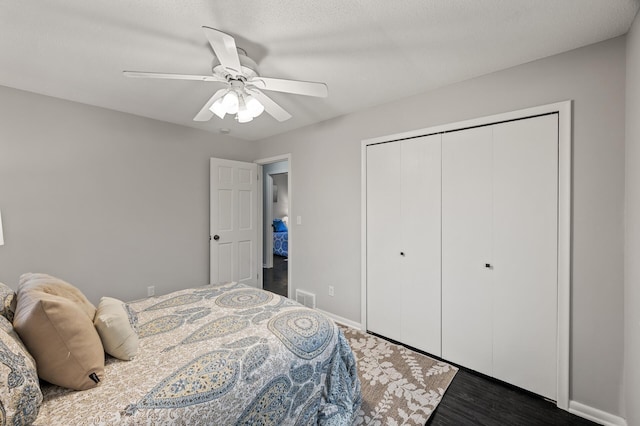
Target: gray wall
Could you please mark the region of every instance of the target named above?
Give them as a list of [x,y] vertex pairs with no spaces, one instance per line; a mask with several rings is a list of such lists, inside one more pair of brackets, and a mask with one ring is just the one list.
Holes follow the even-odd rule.
[[[290,152],[292,156],[292,173],[296,189],[293,216],[303,216],[302,225],[295,228],[291,262],[297,267],[292,286],[316,293],[318,307],[354,321],[360,322],[360,157],[360,141],[364,139],[570,99],[574,99],[573,181],[572,330],[571,399],[616,415],[622,414],[623,312],[623,235],[625,104],[625,38],[622,37],[484,76],[396,102],[362,111],[261,141],[259,157],[268,157]],[[328,297],[328,285],[335,285],[335,297]]]
[[5,245],[0,247],[0,281],[16,289],[19,274],[30,271],[51,273],[76,285],[95,303],[104,295],[130,300],[146,296],[146,286],[156,285],[156,294],[208,283],[209,187],[209,157],[219,157],[248,161],[254,160],[255,145],[233,138],[12,89],[0,86],[0,208],[3,218]]
[[640,15],[637,15],[627,40],[626,105],[626,219],[625,273],[625,368],[626,390],[626,407],[627,421],[629,425],[640,425],[640,268]]
[[273,203],[273,218],[283,218],[284,216],[288,216],[289,205],[288,198],[288,173],[282,173],[273,175],[273,183],[277,188],[277,201]]

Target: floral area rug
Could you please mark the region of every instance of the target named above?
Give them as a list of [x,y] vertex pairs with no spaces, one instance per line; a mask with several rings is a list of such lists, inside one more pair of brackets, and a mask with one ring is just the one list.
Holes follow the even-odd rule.
[[458,370],[457,368],[448,364],[431,358],[385,340],[348,327],[340,326],[348,340],[357,360],[358,372],[362,388],[363,400],[359,415],[354,425],[424,425],[441,400],[445,392]]

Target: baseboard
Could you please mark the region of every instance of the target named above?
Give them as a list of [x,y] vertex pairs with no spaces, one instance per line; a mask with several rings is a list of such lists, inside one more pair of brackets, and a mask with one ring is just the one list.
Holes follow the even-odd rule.
[[609,426],[627,426],[627,421],[623,418],[606,412],[575,401],[569,401],[569,412],[602,425]]
[[362,326],[361,324],[356,322],[339,316],[323,310],[319,309],[316,308],[316,310],[327,316],[336,322],[343,325],[360,330],[362,330]]

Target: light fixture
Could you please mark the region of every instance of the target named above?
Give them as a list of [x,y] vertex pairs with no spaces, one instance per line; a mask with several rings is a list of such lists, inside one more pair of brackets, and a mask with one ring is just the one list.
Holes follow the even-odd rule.
[[4,245],[3,231],[2,226],[2,221],[1,210],[0,213],[0,245]]
[[236,115],[236,120],[240,123],[246,123],[251,121],[260,115],[264,110],[264,106],[253,96],[245,92],[243,88],[234,87],[230,89],[213,103],[209,109],[217,116],[223,120],[226,114]]

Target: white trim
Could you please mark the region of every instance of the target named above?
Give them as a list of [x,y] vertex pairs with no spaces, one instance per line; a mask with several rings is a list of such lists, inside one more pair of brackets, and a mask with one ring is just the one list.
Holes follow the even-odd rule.
[[[293,175],[292,154],[290,153],[280,155],[256,160],[254,162],[260,165],[269,164],[282,161],[288,161],[288,186],[289,208],[289,217],[292,218],[294,210],[293,184]],[[288,262],[287,269],[288,275],[287,279],[288,283],[287,295],[290,297],[293,293],[293,269],[295,264],[294,259],[293,243],[295,231],[294,230],[295,226],[288,226]],[[258,231],[261,235],[263,232],[263,221],[261,215],[258,220]],[[260,253],[259,264],[262,264],[262,243],[260,246]],[[293,224],[292,219],[289,224]]]
[[355,329],[364,331],[362,325],[354,321],[347,319],[326,311],[316,308],[317,311],[332,319],[335,322]]
[[366,210],[367,202],[366,192],[367,194],[366,178],[367,174],[366,141],[362,141],[361,146],[361,324],[363,332],[367,330],[367,253],[367,239],[366,235],[367,227],[367,214]]
[[573,414],[605,426],[627,426],[627,421],[623,418],[612,414],[586,405],[575,401],[570,401],[568,411]]
[[366,297],[367,293],[366,254],[367,243],[366,234],[366,207],[367,203],[366,190],[366,149],[368,145],[389,142],[478,126],[558,112],[558,261],[558,318],[557,363],[557,407],[569,411],[570,367],[571,258],[571,213],[572,127],[572,100],[560,102],[544,105],[483,117],[379,137],[362,140],[361,145],[361,313],[362,329],[366,331],[367,325],[366,320],[367,310]]

